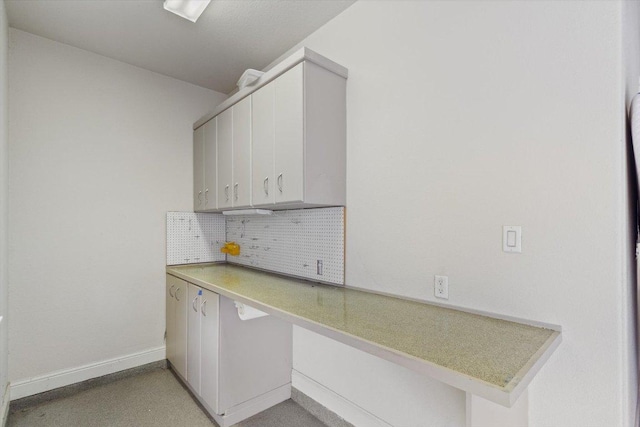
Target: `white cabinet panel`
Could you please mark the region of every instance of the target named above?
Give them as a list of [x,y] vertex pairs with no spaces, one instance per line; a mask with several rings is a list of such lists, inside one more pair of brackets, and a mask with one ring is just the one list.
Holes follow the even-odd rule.
[[233,174],[233,119],[232,108],[221,113],[217,118],[217,139],[218,155],[217,162],[218,180],[217,184],[218,204],[219,209],[232,208]]
[[187,323],[188,327],[187,342],[187,381],[195,392],[200,393],[200,381],[201,377],[200,373],[201,341],[200,302],[200,298],[199,294],[200,288],[192,284],[188,284],[188,308]]
[[179,373],[185,378],[187,374],[187,362],[186,358],[187,348],[187,283],[181,280],[175,291],[176,306],[175,317],[176,321],[175,350],[175,357],[176,367]]
[[166,274],[167,293],[166,304],[166,333],[167,357],[178,374],[185,378],[187,374],[187,313],[186,308],[187,286],[187,282]]
[[174,293],[176,286],[175,280],[171,280],[172,276],[167,276],[166,287],[166,328],[165,336],[166,346],[166,356],[167,360],[171,361],[175,360],[175,336],[176,332],[175,317],[175,304]]
[[211,410],[218,413],[218,390],[219,384],[218,380],[219,313],[219,295],[192,284],[188,284],[188,321],[187,382],[193,392],[200,397]]
[[304,177],[303,173],[304,157],[304,127],[303,123],[304,111],[303,88],[303,78],[304,62],[296,66],[279,77],[275,81],[275,101],[274,105],[275,115],[274,121],[275,133],[275,164],[276,186],[275,197],[276,203],[302,202],[304,198]]
[[200,127],[194,131],[193,152],[193,162],[194,184],[193,192],[194,208],[195,211],[200,211],[204,209],[204,196],[203,192],[204,182],[204,127]]
[[220,296],[220,323],[219,376],[219,411],[224,412],[251,399],[290,383],[291,379],[292,353],[292,325],[280,319],[270,316],[245,321],[240,319],[233,300]]
[[204,129],[204,141],[203,145],[204,167],[204,180],[203,184],[204,190],[204,210],[213,210],[217,208],[217,123],[217,119],[213,118],[199,129]]
[[193,148],[194,162],[193,166],[194,174],[194,210],[198,212],[210,210],[215,210],[217,206],[217,190],[216,186],[217,180],[217,119],[213,118],[202,126],[194,131],[194,141]]
[[252,94],[252,200],[254,206],[273,205],[275,201],[274,146],[275,131],[274,126],[274,116],[275,82],[272,82]]
[[233,207],[246,207],[251,206],[251,97],[247,97],[236,104],[232,108],[233,136]]
[[203,294],[201,298],[201,387],[200,396],[204,401],[214,412],[219,413],[218,404],[218,376],[219,332],[219,295],[207,290],[203,290]]

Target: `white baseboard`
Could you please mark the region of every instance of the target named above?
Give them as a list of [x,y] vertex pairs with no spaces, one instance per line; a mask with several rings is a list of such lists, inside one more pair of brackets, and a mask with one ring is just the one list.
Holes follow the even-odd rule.
[[298,371],[294,369],[292,372],[292,386],[322,405],[334,412],[348,422],[355,426],[380,427],[393,427],[392,425],[381,419],[354,403]]
[[90,364],[74,368],[52,372],[44,375],[12,382],[10,386],[10,392],[11,400],[14,400],[84,381],[150,363],[165,359],[166,355],[165,346],[161,346],[136,353]]
[[8,383],[5,388],[4,392],[2,396],[2,404],[0,408],[0,414],[1,418],[0,426],[5,427],[7,422],[8,417],[10,398],[10,388]]

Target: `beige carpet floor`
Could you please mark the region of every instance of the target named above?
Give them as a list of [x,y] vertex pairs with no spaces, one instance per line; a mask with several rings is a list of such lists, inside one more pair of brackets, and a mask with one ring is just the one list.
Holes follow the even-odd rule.
[[[38,427],[42,426],[53,427],[61,426],[68,427],[76,426],[89,427],[152,427],[204,427],[217,426],[198,405],[189,393],[168,369],[158,368],[150,371],[91,388],[70,396],[10,411],[8,427]],[[325,425],[293,401],[288,400],[236,425],[236,427],[324,427]]]

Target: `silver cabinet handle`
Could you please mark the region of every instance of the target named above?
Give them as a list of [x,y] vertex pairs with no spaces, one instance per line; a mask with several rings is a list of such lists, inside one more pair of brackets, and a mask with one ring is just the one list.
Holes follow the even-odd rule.
[[263,186],[265,194],[266,195],[268,196],[269,192],[268,191],[268,183],[269,177],[266,177],[263,182]]
[[207,300],[206,299],[204,300],[203,301],[201,305],[201,313],[206,317],[207,315],[205,310],[206,308],[206,304]]
[[237,202],[238,199],[238,183],[235,183],[234,188],[234,197]]
[[225,192],[226,202],[230,201],[229,200],[229,185],[226,185],[225,188]]
[[172,285],[169,290],[169,294],[172,298],[176,296],[175,295],[174,293],[173,295],[171,291],[174,289],[175,285]]
[[278,188],[280,193],[284,192],[283,191],[283,173],[281,173],[278,175],[277,182]]
[[198,194],[198,198],[199,204],[202,204],[202,191],[199,191]]
[[205,207],[208,203],[208,190],[209,192],[208,188],[206,189],[205,190]]
[[180,287],[178,287],[175,292],[175,297],[177,301],[180,301],[180,299],[178,295],[179,290],[180,292]]
[[198,298],[197,295],[193,300],[192,305],[192,309],[193,307],[194,312],[197,312],[196,302]]

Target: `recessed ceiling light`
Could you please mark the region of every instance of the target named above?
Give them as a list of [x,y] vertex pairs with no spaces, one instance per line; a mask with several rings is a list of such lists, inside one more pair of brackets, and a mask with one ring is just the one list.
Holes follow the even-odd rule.
[[197,20],[209,4],[211,0],[164,0],[164,9],[193,22],[196,22]]

